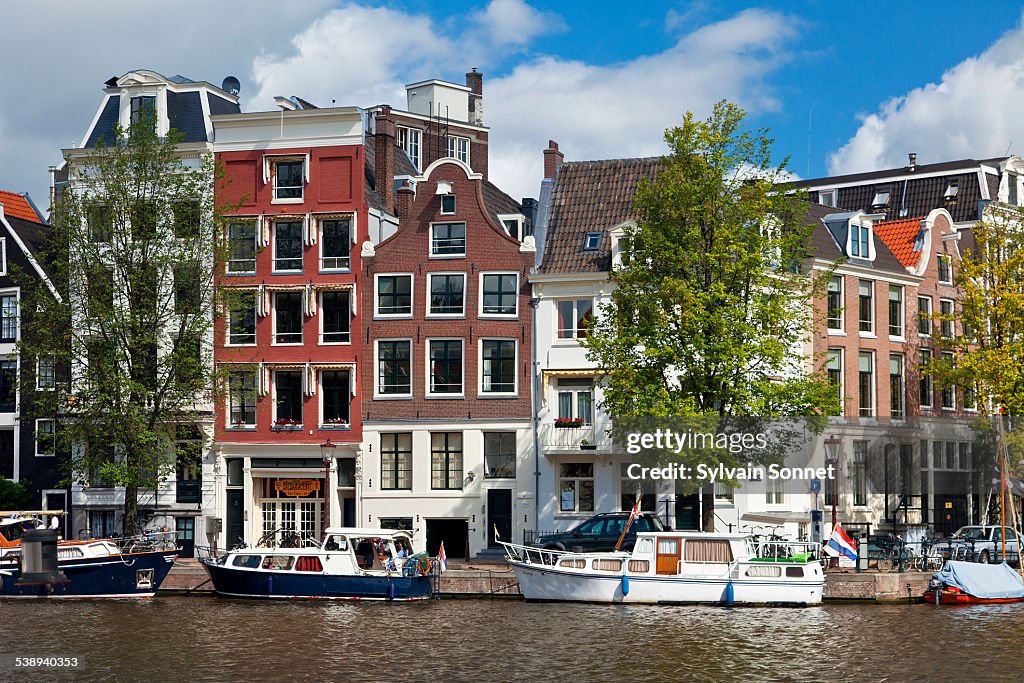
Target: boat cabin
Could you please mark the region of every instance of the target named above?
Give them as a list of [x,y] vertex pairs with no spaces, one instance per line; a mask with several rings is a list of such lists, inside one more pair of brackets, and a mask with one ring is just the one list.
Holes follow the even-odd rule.
[[411,556],[412,542],[408,532],[388,530],[331,527],[319,548],[245,548],[230,553],[225,560],[228,566],[253,570],[306,572],[336,574],[348,574],[401,572],[407,558]]

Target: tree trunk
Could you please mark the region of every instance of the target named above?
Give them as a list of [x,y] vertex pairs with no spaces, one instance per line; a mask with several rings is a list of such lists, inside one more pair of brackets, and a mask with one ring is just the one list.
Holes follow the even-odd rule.
[[703,532],[713,532],[715,529],[715,486],[711,483],[706,483],[702,488],[701,504],[702,528]]
[[139,532],[137,525],[138,519],[138,486],[133,483],[125,486],[125,497],[123,523],[123,530],[125,534]]

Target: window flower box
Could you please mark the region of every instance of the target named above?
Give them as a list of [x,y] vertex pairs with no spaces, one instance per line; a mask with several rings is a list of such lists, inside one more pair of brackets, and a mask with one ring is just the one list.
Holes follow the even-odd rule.
[[554,422],[556,428],[569,429],[580,428],[584,426],[584,422],[583,418],[556,418],[555,423]]
[[302,423],[293,419],[276,419],[271,427],[272,431],[294,431],[301,430],[303,426]]
[[332,418],[323,421],[320,425],[320,429],[333,430],[345,430],[350,429],[350,424],[347,420],[340,418]]

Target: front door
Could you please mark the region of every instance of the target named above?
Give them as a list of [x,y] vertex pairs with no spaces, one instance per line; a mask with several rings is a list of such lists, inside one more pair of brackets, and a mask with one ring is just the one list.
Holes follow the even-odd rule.
[[700,530],[700,517],[701,511],[699,494],[682,495],[677,492],[675,500],[675,508],[674,521],[675,529],[680,530]]
[[233,548],[244,541],[244,532],[243,521],[244,517],[243,506],[243,490],[227,489],[227,510],[225,528],[226,536],[225,545],[227,549]]
[[512,541],[512,489],[489,489],[487,496],[487,517],[488,529],[487,534],[489,548],[498,547],[497,540]]
[[195,517],[178,517],[176,520],[176,543],[181,548],[179,556],[189,558],[194,557],[195,544],[194,540],[195,526]]

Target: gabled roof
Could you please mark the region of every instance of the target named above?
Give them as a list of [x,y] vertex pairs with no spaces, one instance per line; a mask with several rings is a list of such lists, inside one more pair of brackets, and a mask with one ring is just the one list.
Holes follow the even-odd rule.
[[3,190],[0,190],[0,205],[3,205],[4,213],[6,216],[39,223],[44,223],[43,217],[39,215],[33,207],[27,196],[20,194]]
[[[662,168],[662,159],[658,157],[594,161],[564,162],[559,167],[554,181],[543,261],[540,268],[540,273],[580,273],[609,271],[611,266],[611,246],[606,234],[608,229],[634,218],[633,201],[638,185],[643,178],[655,178]],[[586,233],[599,232],[602,236],[597,250],[583,250]]]
[[[830,261],[834,261],[846,255],[825,223],[827,218],[833,221],[849,220],[856,212],[845,212],[835,208],[811,203],[804,219],[814,225],[811,237],[811,246],[814,257]],[[902,274],[906,274],[906,268],[889,247],[883,239],[874,239],[875,258],[871,261],[860,259],[848,259],[851,264],[878,270]],[[872,225],[877,237],[877,227],[879,223]]]
[[970,158],[929,164],[916,165],[912,170],[908,167],[901,167],[849,174],[797,180],[788,184],[795,187],[807,187],[824,188],[838,184],[869,182],[884,179],[902,178],[908,176],[925,174],[953,172],[958,170],[965,171],[974,171],[983,165],[997,166],[1010,157],[995,157],[979,160]]
[[920,255],[920,249],[918,244],[923,216],[902,220],[878,222],[873,225],[876,236],[879,237],[904,267],[909,268],[916,268]]
[[488,180],[483,180],[482,185],[482,192],[485,205],[492,219],[497,226],[503,226],[498,217],[499,214],[522,214],[522,205],[500,189]]

